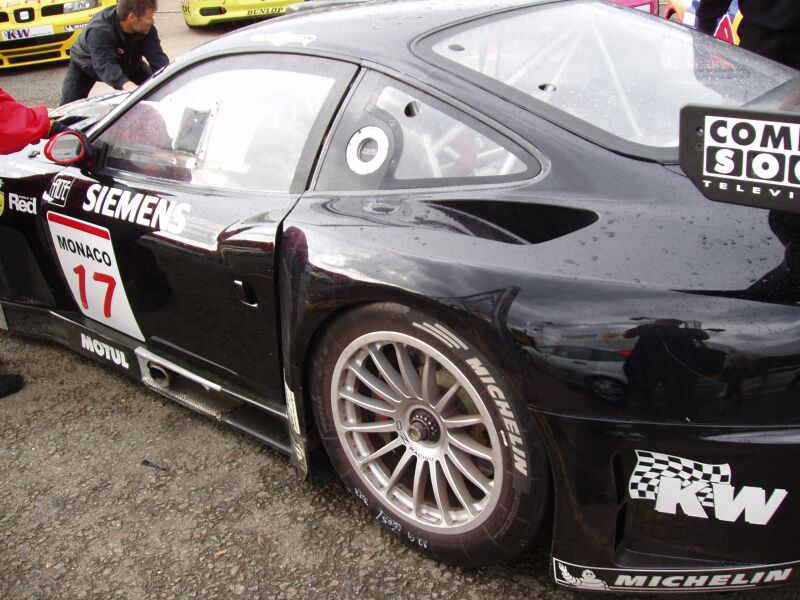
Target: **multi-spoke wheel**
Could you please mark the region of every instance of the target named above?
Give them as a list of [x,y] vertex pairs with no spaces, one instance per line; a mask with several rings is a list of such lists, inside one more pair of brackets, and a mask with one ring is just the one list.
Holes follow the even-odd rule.
[[414,337],[390,331],[363,334],[349,344],[335,365],[331,382],[332,413],[340,444],[353,468],[386,505],[423,529],[435,530],[446,528],[452,532],[476,527],[492,512],[502,488],[502,477],[495,477],[504,467],[499,436],[493,426],[487,407],[475,388],[456,366],[433,347]]
[[332,325],[313,364],[312,391],[318,427],[335,468],[353,493],[388,527],[405,541],[444,560],[460,564],[483,564],[503,560],[521,550],[538,528],[549,492],[547,464],[537,431],[488,361],[459,334],[412,310],[382,304],[360,309]]

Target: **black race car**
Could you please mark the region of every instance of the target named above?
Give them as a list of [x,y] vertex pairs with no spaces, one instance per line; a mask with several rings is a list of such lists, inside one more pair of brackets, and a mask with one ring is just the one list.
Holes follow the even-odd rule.
[[[0,212],[0,321],[9,331],[57,341],[175,400],[285,452],[306,478],[318,473],[327,457],[349,490],[398,540],[447,563],[474,566],[508,560],[543,532],[552,532],[552,573],[558,584],[584,589],[626,591],[728,590],[791,583],[800,577],[800,477],[791,467],[800,457],[800,216],[800,121],[790,111],[800,94],[797,72],[642,12],[598,1],[383,1],[300,13],[237,31],[185,55],[132,94],[68,105],[57,114],[89,139],[70,132],[0,160],[4,207]],[[553,346],[617,356],[613,402],[536,358]]]

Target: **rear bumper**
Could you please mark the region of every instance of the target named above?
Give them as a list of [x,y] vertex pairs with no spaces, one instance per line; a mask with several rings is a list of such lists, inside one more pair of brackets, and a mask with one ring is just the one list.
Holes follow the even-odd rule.
[[800,478],[794,467],[800,457],[800,428],[729,427],[602,421],[542,414],[538,415],[548,438],[556,488],[552,570],[557,584],[578,589],[640,592],[723,591],[796,583],[800,575]]
[[287,5],[297,1],[293,0],[261,1],[257,0],[181,0],[181,8],[186,24],[192,27],[207,26],[214,23],[241,20],[247,20],[262,19],[279,16],[285,14]]

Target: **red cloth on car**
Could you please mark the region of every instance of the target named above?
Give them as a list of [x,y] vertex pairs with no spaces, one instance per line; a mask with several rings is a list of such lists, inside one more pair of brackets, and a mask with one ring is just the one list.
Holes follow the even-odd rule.
[[20,150],[29,144],[37,142],[48,134],[50,126],[47,107],[41,105],[28,107],[15,101],[12,97],[0,87],[0,154],[9,154]]

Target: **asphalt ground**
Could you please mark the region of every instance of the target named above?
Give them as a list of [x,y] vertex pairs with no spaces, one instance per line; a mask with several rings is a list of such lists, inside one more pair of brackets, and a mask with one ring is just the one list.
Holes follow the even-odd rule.
[[[28,384],[21,392],[0,400],[0,599],[87,599],[282,598],[562,599],[585,597],[556,587],[550,581],[547,540],[507,566],[468,570],[443,566],[403,546],[392,534],[377,525],[336,480],[318,487],[299,481],[287,458],[58,346],[0,332],[0,353],[6,370],[23,374]],[[59,65],[1,72],[0,85],[25,103],[56,106],[65,67]],[[171,58],[231,28],[188,30],[178,10],[163,7],[156,20],[166,50]],[[765,600],[800,599],[800,592],[790,589],[756,593],[744,592],[723,596],[735,600],[755,597]],[[702,593],[691,598],[721,598]]]
[[[448,567],[410,550],[372,519],[335,479],[319,487],[301,481],[285,456],[197,414],[59,346],[0,332],[0,352],[7,370],[22,373],[28,382],[24,390],[0,400],[0,598],[11,600],[36,599],[183,599],[187,598],[452,599],[577,599],[585,596],[557,588],[550,580],[547,541],[539,544],[510,565],[472,570]],[[724,595],[731,600],[800,599],[798,590],[790,589]],[[691,599],[721,598],[718,594],[699,594]]]

